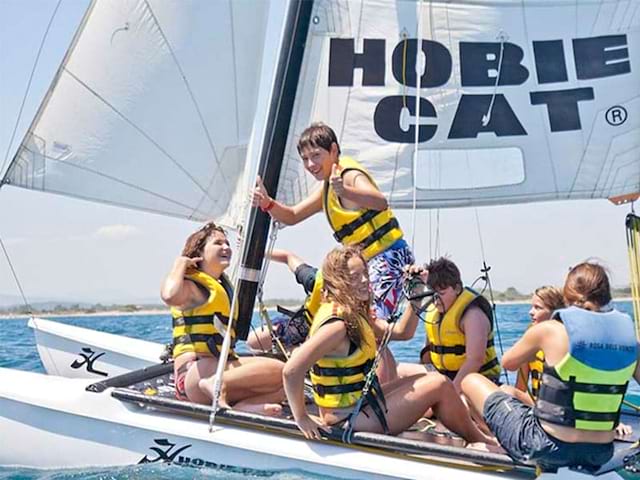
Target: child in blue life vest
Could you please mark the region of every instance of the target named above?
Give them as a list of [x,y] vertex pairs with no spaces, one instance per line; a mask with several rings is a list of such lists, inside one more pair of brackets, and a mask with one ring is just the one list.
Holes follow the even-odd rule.
[[568,307],[555,312],[552,319],[533,325],[503,357],[502,364],[506,369],[513,371],[534,359],[537,352],[543,350],[544,362],[540,387],[534,407],[500,390],[497,386],[480,375],[469,375],[462,381],[462,390],[475,410],[482,413],[485,421],[507,453],[518,461],[534,462],[543,469],[551,470],[568,466],[594,471],[611,458],[623,398],[631,376],[640,381],[640,349],[637,342],[633,320],[612,307],[609,279],[603,267],[593,262],[584,262],[570,269],[562,292]]

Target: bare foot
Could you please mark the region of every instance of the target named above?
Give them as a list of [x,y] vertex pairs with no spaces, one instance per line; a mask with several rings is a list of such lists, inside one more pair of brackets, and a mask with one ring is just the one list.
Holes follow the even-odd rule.
[[240,402],[233,407],[233,408],[244,412],[253,413],[270,416],[281,416],[283,409],[281,405],[277,403],[254,403]]
[[504,449],[498,445],[489,444],[484,442],[475,442],[467,444],[466,448],[482,451],[496,453],[504,454],[506,453]]

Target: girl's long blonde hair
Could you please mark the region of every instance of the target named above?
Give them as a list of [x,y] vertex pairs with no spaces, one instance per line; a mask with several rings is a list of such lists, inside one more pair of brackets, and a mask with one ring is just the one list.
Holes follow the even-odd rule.
[[348,261],[353,258],[358,258],[362,261],[366,271],[366,261],[357,247],[350,246],[346,247],[341,246],[335,248],[327,254],[322,266],[323,284],[323,300],[334,302],[341,307],[341,317],[346,325],[348,338],[360,348],[363,336],[361,321],[367,321],[370,311],[370,298],[364,301],[357,298],[353,293],[353,289],[350,285],[351,279],[348,265]]
[[535,296],[539,297],[542,302],[549,311],[554,312],[554,311],[565,307],[565,303],[562,291],[558,288],[554,286],[545,286],[538,287],[534,292]]

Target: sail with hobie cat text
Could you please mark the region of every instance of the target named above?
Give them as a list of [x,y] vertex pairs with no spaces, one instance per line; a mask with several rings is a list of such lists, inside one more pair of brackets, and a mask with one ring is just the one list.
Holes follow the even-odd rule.
[[323,121],[336,129],[343,153],[362,160],[395,207],[412,207],[415,186],[416,208],[504,204],[561,199],[607,198],[640,191],[640,2],[601,0],[455,1],[317,0],[315,7],[281,182],[280,199],[294,204],[317,185],[304,172],[295,147],[300,134],[312,121]]

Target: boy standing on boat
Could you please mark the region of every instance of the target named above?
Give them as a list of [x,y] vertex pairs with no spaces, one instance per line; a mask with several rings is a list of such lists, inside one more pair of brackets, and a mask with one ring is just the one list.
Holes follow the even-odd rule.
[[569,307],[556,311],[552,319],[532,326],[523,336],[502,358],[503,367],[513,371],[532,360],[540,349],[544,354],[544,365],[540,387],[534,408],[504,392],[480,375],[469,375],[462,382],[463,391],[477,412],[482,412],[484,419],[504,449],[515,459],[521,461],[534,461],[544,469],[572,466],[594,472],[613,456],[615,429],[619,422],[621,406],[631,376],[640,382],[640,349],[637,343],[633,320],[612,307],[609,280],[603,267],[594,263],[584,262],[570,270],[563,291],[565,302]]
[[[302,132],[298,145],[298,151],[304,163],[305,169],[318,180],[323,181],[323,186],[295,205],[289,206],[272,199],[259,178],[253,197],[254,204],[283,224],[294,225],[321,211],[325,213],[336,240],[346,246],[360,246],[367,262],[374,302],[375,315],[379,318],[388,319],[394,311],[401,295],[404,267],[414,262],[413,254],[403,238],[403,233],[384,196],[364,167],[353,158],[341,155],[340,149],[335,132],[328,126],[322,123],[315,123]],[[395,371],[390,377],[395,377]]]

